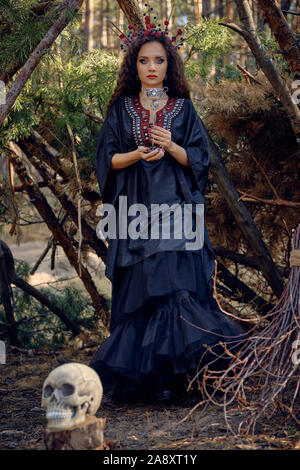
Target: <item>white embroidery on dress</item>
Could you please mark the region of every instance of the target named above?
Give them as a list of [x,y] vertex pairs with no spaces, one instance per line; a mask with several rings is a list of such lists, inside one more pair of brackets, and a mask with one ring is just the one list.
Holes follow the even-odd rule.
[[[146,117],[148,112],[141,108],[140,113],[136,110],[133,104],[133,98],[129,96],[125,96],[125,107],[130,116],[132,120],[132,129],[135,142],[137,146],[145,145],[145,142],[143,138],[142,121],[141,117]],[[178,115],[182,108],[185,100],[185,98],[176,98],[175,104],[173,106],[171,110],[168,110],[166,105],[162,110],[157,111],[163,113],[163,122],[162,127],[167,130],[171,131],[172,120]],[[148,135],[147,130],[147,126],[144,126],[145,137],[149,136]]]

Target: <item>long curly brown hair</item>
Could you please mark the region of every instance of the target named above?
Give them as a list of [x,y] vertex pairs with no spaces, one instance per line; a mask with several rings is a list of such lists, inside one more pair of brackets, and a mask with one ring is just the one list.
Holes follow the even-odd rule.
[[184,65],[181,57],[175,48],[165,36],[155,37],[152,33],[148,36],[138,37],[128,48],[118,73],[116,87],[107,105],[106,114],[107,115],[112,105],[120,95],[139,95],[141,88],[141,83],[139,78],[137,78],[137,68],[136,64],[139,50],[145,42],[158,41],[163,45],[166,51],[168,63],[167,74],[167,79],[163,80],[163,85],[168,87],[167,95],[171,97],[177,97],[190,98],[190,88],[188,83],[184,74]]

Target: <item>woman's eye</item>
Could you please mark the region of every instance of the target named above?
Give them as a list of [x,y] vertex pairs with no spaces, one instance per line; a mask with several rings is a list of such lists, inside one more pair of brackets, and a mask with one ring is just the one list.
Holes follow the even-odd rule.
[[[163,63],[164,61],[164,59],[158,59],[158,63]],[[145,62],[145,59],[140,59],[140,62],[143,63]]]

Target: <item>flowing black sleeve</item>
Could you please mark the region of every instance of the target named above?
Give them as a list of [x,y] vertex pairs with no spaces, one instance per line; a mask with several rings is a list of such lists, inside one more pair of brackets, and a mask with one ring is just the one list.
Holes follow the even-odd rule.
[[95,163],[96,172],[101,196],[103,202],[113,203],[121,189],[124,182],[124,172],[121,170],[111,170],[111,166],[112,158],[115,153],[124,153],[121,129],[122,128],[121,117],[119,107],[120,97],[112,106],[102,126],[98,140],[96,152]]
[[184,133],[182,146],[186,151],[192,173],[195,181],[199,190],[203,193],[207,182],[208,174],[210,163],[210,154],[208,137],[204,126],[201,119],[198,115],[191,100],[187,98],[186,103],[184,130]]

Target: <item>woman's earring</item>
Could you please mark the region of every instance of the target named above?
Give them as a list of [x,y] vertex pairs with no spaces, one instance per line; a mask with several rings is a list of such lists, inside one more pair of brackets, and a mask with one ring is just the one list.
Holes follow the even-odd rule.
[[139,78],[137,74],[136,73],[136,78],[138,81]]
[[165,81],[167,78],[167,72],[165,75]]

